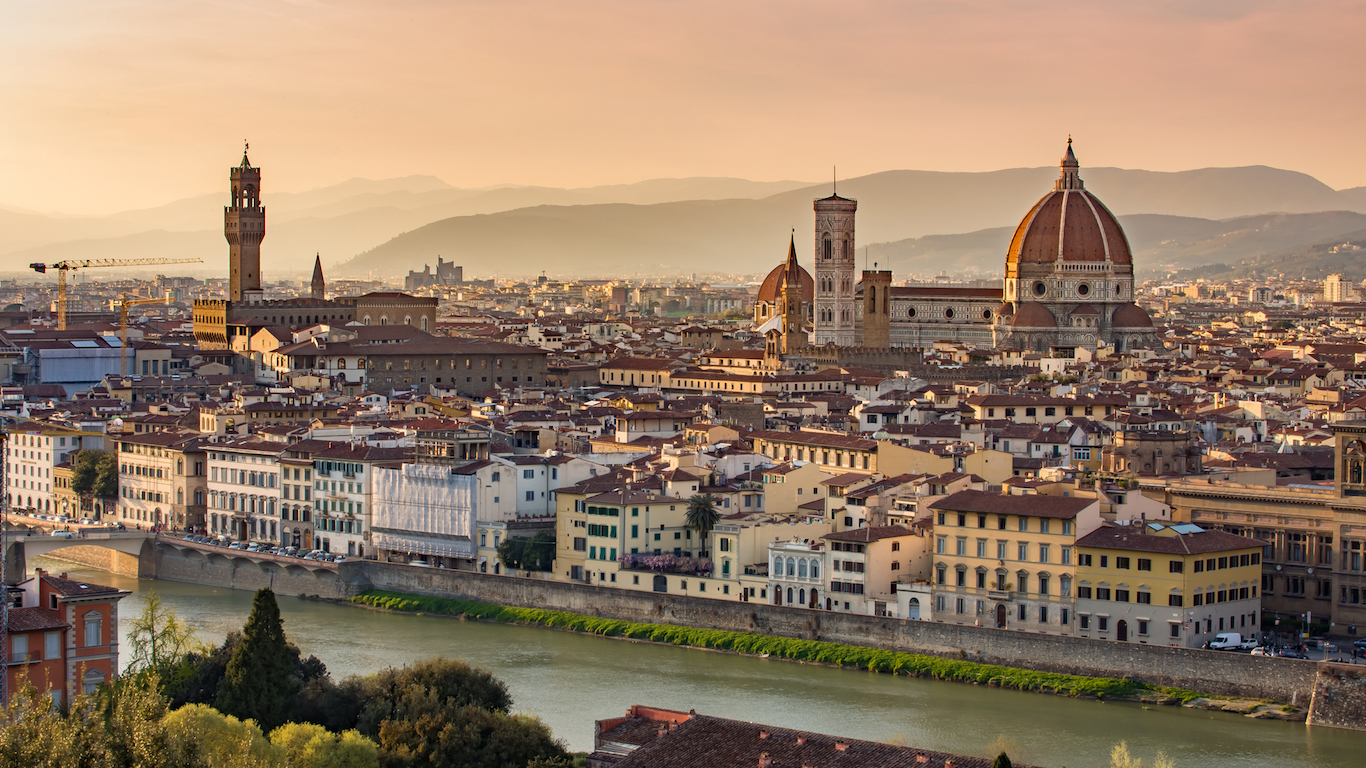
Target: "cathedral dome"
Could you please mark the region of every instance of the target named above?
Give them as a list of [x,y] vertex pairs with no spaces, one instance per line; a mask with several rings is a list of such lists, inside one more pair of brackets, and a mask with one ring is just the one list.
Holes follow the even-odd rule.
[[[762,283],[755,300],[759,302],[777,303],[781,301],[783,289],[786,279],[787,264],[784,262],[775,267],[766,277]],[[799,276],[802,288],[802,301],[809,302],[814,300],[814,280],[804,267],[798,266]]]
[[1131,253],[1127,239],[1115,216],[1092,194],[1084,189],[1079,174],[1079,165],[1073,153],[1070,139],[1061,166],[1061,173],[1054,189],[1037,202],[1020,223],[1012,239],[1007,256],[1007,264],[1071,262],[1108,262],[1121,265],[1131,265]]
[[1135,304],[1131,303],[1126,303],[1119,306],[1112,315],[1111,326],[1118,328],[1141,328],[1148,329],[1153,327],[1153,323],[1147,312]]
[[1012,327],[1037,328],[1056,328],[1057,324],[1053,314],[1042,304],[1035,302],[1024,302],[1019,305],[1011,322]]

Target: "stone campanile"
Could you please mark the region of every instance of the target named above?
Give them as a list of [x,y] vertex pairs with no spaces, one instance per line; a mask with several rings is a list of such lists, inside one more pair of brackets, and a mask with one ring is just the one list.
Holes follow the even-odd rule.
[[230,246],[230,278],[229,301],[255,303],[262,299],[260,263],[260,246],[265,234],[265,211],[260,201],[261,177],[260,169],[251,166],[245,149],[240,165],[230,169],[231,205],[224,208],[225,236]]
[[819,346],[832,343],[838,346],[854,346],[858,343],[856,325],[857,303],[855,293],[856,271],[854,226],[857,201],[833,194],[829,197],[814,201],[815,221],[815,344]]

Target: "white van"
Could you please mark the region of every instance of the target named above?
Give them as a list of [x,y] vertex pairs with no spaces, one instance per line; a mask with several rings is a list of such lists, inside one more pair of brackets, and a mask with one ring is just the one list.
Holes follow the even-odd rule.
[[1231,633],[1219,633],[1214,640],[1210,641],[1209,646],[1211,649],[1222,650],[1250,650],[1256,647],[1257,644],[1255,640],[1251,638],[1244,640],[1239,633],[1229,632]]

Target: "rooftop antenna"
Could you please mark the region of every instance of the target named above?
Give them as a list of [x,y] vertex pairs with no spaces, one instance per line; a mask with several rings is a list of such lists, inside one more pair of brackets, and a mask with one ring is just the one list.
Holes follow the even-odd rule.
[[834,196],[837,196],[837,167],[834,165],[832,165],[832,191]]

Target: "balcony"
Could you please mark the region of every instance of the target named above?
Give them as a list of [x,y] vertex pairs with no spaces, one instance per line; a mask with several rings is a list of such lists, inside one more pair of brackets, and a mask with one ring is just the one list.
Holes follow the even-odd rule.
[[989,589],[987,593],[988,598],[992,600],[999,601],[1008,602],[1012,600],[1013,592],[1009,590]]

